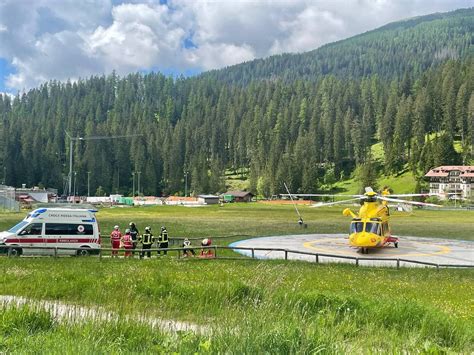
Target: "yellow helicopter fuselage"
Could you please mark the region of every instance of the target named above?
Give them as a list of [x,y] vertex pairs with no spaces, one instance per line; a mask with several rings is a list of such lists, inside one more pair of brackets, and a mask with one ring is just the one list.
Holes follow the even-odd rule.
[[349,244],[354,247],[366,249],[383,247],[389,241],[391,236],[390,229],[388,224],[389,214],[388,205],[384,202],[380,203],[376,201],[369,201],[364,202],[359,211],[359,214],[357,215],[348,209],[343,210],[344,215],[353,217],[350,227]]
[[373,219],[354,219],[351,223],[351,233],[349,236],[349,244],[354,247],[363,248],[374,248],[383,247],[387,242],[389,235],[385,235],[384,227],[381,222]]

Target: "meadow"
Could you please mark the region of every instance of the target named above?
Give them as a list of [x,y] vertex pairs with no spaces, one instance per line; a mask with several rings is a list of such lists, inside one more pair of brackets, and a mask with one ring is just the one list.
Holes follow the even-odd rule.
[[[7,306],[0,302],[0,352],[101,353],[141,352],[220,353],[327,353],[420,352],[431,353],[450,352],[473,353],[474,346],[474,270],[403,269],[354,267],[350,265],[321,265],[292,261],[220,260],[177,259],[172,257],[151,260],[92,258],[2,258],[0,262],[0,294],[27,297],[29,306]],[[97,214],[103,233],[109,233],[114,224],[124,226],[133,220],[140,228],[150,224],[156,231],[162,223],[167,226],[172,237],[213,237],[219,245],[248,236],[305,233],[344,233],[349,225],[340,208],[318,209],[298,206],[309,228],[299,228],[293,207],[258,204],[230,204],[222,207],[189,208],[178,206],[103,209]],[[473,211],[436,211],[416,210],[410,214],[394,212],[393,227],[399,234],[473,240]],[[39,299],[86,307],[100,307],[101,312],[115,312],[117,319],[106,321],[97,316],[68,322],[59,320],[36,305]],[[142,317],[166,319],[200,325],[204,330],[199,332],[187,331],[169,332],[136,320]],[[3,214],[0,224],[2,229],[17,222],[24,214]]]
[[[82,258],[59,258],[16,259],[0,258],[2,272],[0,279],[3,293],[28,297],[31,301],[29,307],[7,308],[0,317],[0,351],[42,351],[121,352],[138,351],[189,352],[282,353],[309,352],[385,352],[418,351],[435,352],[450,351],[471,353],[474,348],[474,275],[471,270],[391,269],[354,268],[348,265],[316,265],[307,263],[274,261],[192,260],[181,261],[171,258],[144,260],[133,259],[129,260]],[[119,320],[106,322],[95,317],[67,324],[57,321],[47,313],[34,307],[34,300],[46,299],[76,305],[97,307],[120,314]],[[199,333],[188,331],[169,333],[152,328],[146,324],[130,321],[127,316],[149,316],[201,324],[207,330]]]
[[[338,206],[315,208],[299,204],[298,208],[308,228],[302,229],[297,223],[298,217],[292,205],[286,205],[255,203],[231,203],[223,206],[213,205],[201,207],[167,206],[123,208],[108,208],[100,209],[97,215],[100,225],[102,236],[108,236],[112,230],[114,225],[118,224],[123,231],[132,220],[142,232],[145,226],[151,226],[154,232],[158,233],[160,226],[165,225],[171,237],[183,238],[226,237],[230,240],[250,236],[261,236],[312,233],[346,233],[349,228],[350,219],[341,215],[344,207]],[[431,210],[414,209],[411,213],[392,211],[391,226],[394,234],[399,235],[474,240],[474,211]],[[19,213],[2,213],[0,221],[0,230],[6,230],[25,217],[26,212]],[[357,206],[352,206],[352,210],[357,210]]]

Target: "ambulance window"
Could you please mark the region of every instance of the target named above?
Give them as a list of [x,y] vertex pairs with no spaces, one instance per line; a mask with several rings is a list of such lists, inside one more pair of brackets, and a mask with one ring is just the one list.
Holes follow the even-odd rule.
[[93,225],[89,224],[74,224],[52,223],[46,223],[46,234],[49,235],[93,235]]
[[20,222],[8,230],[9,231],[7,232],[16,233],[20,230],[26,225],[29,223],[25,221],[22,221]]
[[42,223],[33,223],[29,225],[24,229],[22,230],[21,235],[41,235],[42,233]]

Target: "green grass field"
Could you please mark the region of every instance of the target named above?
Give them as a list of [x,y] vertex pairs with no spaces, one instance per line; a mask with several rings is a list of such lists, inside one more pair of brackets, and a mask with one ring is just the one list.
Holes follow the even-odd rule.
[[[240,260],[181,260],[171,257],[150,260],[81,258],[2,258],[0,262],[0,294],[22,296],[31,300],[28,307],[7,307],[0,302],[0,352],[105,353],[135,352],[188,353],[371,353],[376,352],[471,353],[474,349],[474,270],[403,269],[354,267],[350,265],[319,265],[303,262]],[[187,208],[180,206],[103,209],[97,214],[103,234],[108,234],[115,223],[125,227],[132,219],[142,229],[149,224],[156,230],[165,223],[172,237],[213,237],[219,245],[248,236],[306,233],[342,233],[347,230],[349,220],[342,216],[340,207],[319,209],[299,206],[308,228],[303,230],[298,227],[296,214],[292,206],[272,206],[260,204],[229,204],[222,207]],[[438,211],[416,210],[410,214],[393,212],[393,230],[400,235],[427,236],[473,240],[473,211]],[[56,320],[50,314],[35,306],[35,300],[50,300],[77,306],[96,307],[118,313],[119,319],[110,322],[95,318],[69,323]],[[169,333],[133,320],[143,315],[199,324],[208,329],[202,333],[187,331]],[[24,214],[2,214],[0,225],[2,230],[23,218]]]
[[[29,309],[19,308],[3,312],[0,318],[0,351],[12,352],[37,351],[51,351],[112,352],[149,351],[178,352],[293,353],[322,351],[326,353],[343,352],[471,352],[474,348],[474,314],[473,310],[474,276],[471,270],[442,270],[437,272],[430,269],[412,270],[354,268],[348,265],[326,266],[295,262],[269,261],[190,260],[180,261],[169,258],[162,260],[108,260],[68,258],[13,259],[1,258],[0,262],[3,272],[0,277],[3,292],[35,299],[55,300],[75,305],[99,306],[122,315],[116,323],[91,319],[79,324],[65,325],[31,305]],[[127,316],[145,314],[149,316],[197,323],[211,330],[200,335],[189,332],[167,334],[127,320]]]
[[[240,236],[258,236],[281,235],[308,233],[344,233],[348,231],[350,219],[341,215],[344,207],[338,206],[319,208],[314,208],[307,206],[297,207],[308,225],[308,229],[301,229],[296,222],[298,218],[292,205],[269,205],[258,203],[231,203],[221,207],[217,205],[198,207],[169,206],[101,209],[97,214],[103,236],[108,236],[114,225],[118,223],[123,231],[130,221],[134,221],[142,232],[145,226],[151,226],[156,233],[163,224],[167,227],[171,237],[187,237],[191,238],[236,236],[237,240]],[[474,211],[423,210],[415,208],[411,213],[392,211],[392,217],[391,221],[393,234],[400,235],[474,240]],[[0,230],[6,230],[24,218],[27,212],[1,214]]]

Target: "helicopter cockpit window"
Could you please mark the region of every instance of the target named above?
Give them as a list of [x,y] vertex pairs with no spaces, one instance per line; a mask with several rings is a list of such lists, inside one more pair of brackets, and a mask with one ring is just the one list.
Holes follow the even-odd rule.
[[359,233],[363,231],[363,222],[352,222],[350,226],[350,233]]
[[371,233],[377,234],[380,235],[380,224],[378,223],[367,222],[365,227],[365,231]]

